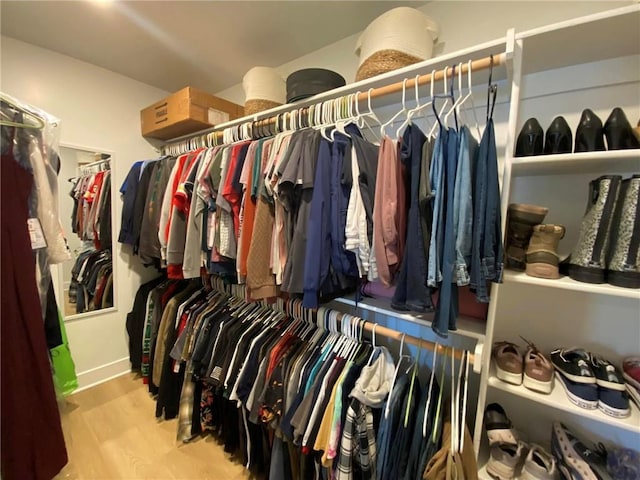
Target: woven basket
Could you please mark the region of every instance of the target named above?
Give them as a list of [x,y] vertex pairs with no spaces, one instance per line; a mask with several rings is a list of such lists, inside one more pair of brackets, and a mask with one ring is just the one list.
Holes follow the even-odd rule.
[[280,103],[274,102],[274,101],[258,99],[249,99],[251,100],[246,100],[244,105],[245,115],[250,115],[254,114],[273,108],[283,105]]
[[420,58],[395,50],[381,50],[369,56],[359,67],[356,76],[356,81],[367,79],[383,73],[391,71],[422,61]]

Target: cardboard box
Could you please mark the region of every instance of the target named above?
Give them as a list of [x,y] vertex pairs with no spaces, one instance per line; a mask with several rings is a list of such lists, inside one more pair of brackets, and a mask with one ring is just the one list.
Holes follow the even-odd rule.
[[244,116],[244,110],[242,106],[214,96],[191,87],[186,87],[141,111],[141,128],[142,136],[163,140],[167,140],[199,131]]

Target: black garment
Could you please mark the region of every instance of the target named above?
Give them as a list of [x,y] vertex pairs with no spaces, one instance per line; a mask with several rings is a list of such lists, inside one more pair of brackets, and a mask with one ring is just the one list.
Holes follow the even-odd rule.
[[118,239],[119,243],[134,245],[135,241],[134,234],[134,210],[138,187],[142,162],[136,162],[131,168],[120,191],[121,191],[123,199],[123,206],[121,220],[121,228]]
[[141,230],[144,216],[144,211],[146,208],[147,195],[151,181],[155,174],[158,167],[158,162],[151,162],[145,166],[145,167],[140,178],[137,188],[133,211],[132,240],[133,238],[133,253],[138,254],[139,250]]
[[[126,327],[129,338],[129,355],[132,371],[140,370],[142,358],[142,343],[146,312],[147,301],[148,297],[152,290],[166,279],[161,276],[146,283],[140,286],[136,294],[131,312],[128,313],[126,319]],[[161,309],[161,305],[156,304],[155,308]]]
[[52,349],[63,344],[62,336],[58,314],[58,309],[52,282],[50,282],[47,294],[47,301],[44,321],[45,333],[48,348]]
[[352,137],[353,146],[355,147],[359,171],[358,185],[365,210],[367,223],[367,233],[370,245],[373,238],[373,209],[375,194],[375,190],[377,175],[378,147],[357,135]]

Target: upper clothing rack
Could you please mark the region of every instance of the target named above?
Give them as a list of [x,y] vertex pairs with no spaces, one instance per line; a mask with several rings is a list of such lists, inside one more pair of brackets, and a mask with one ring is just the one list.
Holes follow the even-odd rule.
[[[277,107],[250,116],[246,116],[196,133],[183,136],[166,142],[161,148],[163,153],[188,151],[205,146],[223,143],[224,131],[247,125],[255,131],[270,125],[278,124],[294,115],[305,115],[312,105],[356,94],[358,102],[366,102],[370,99],[380,98],[409,89],[415,89],[417,80],[418,87],[430,84],[432,80],[432,71],[435,71],[433,81],[438,81],[451,74],[455,65],[457,73],[460,63],[463,74],[468,72],[469,62],[462,60],[473,55],[486,55],[470,62],[471,70],[475,72],[506,65],[512,56],[514,41],[514,30],[510,29],[506,37],[468,49],[421,62],[359,82],[313,96],[298,102]],[[428,70],[429,74],[415,75]],[[397,81],[390,83],[383,83],[392,79]],[[504,75],[499,75],[498,78],[504,78]]]

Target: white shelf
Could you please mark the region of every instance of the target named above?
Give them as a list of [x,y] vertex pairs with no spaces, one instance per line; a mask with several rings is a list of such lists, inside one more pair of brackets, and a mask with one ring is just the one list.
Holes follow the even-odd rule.
[[[398,318],[405,321],[416,323],[422,325],[431,325],[434,314],[430,313],[404,312],[391,309],[390,304],[390,300],[365,297],[360,301],[356,302],[353,296],[335,298],[333,302],[351,307],[355,310],[363,310],[384,315]],[[452,335],[456,335],[484,341],[486,322],[474,318],[458,317],[457,322],[457,330],[448,332]]]
[[523,272],[517,272],[505,269],[503,278],[504,284],[515,283],[526,284],[551,288],[568,290],[587,293],[629,298],[633,299],[640,300],[640,289],[623,288],[607,284],[593,284],[576,281],[567,276],[554,280],[532,277]]
[[523,32],[517,35],[518,39],[524,39],[523,64],[523,73],[526,74],[624,56],[640,54],[640,6],[634,5],[566,21]]
[[597,409],[593,410],[589,410],[578,407],[574,405],[569,401],[562,385],[555,379],[552,392],[548,395],[532,391],[521,385],[519,386],[509,384],[498,379],[496,375],[495,366],[492,361],[490,369],[490,375],[488,381],[489,386],[508,393],[560,410],[605,424],[640,434],[640,412],[634,403],[630,401],[631,414],[629,417],[620,419],[609,416]]
[[640,150],[619,150],[595,152],[587,152],[567,154],[544,155],[525,157],[515,157],[512,162],[512,175],[517,176],[536,176],[560,174],[607,173],[607,174],[618,173],[636,172],[640,171]]

